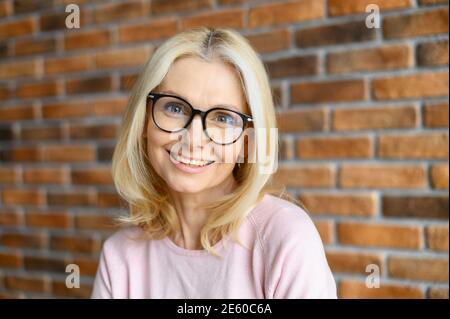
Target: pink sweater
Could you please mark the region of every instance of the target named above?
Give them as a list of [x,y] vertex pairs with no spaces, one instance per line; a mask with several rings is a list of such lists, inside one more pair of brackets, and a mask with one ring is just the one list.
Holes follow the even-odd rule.
[[304,210],[289,202],[271,195],[265,195],[263,199],[254,207],[239,229],[240,238],[247,250],[229,238],[219,241],[214,247],[223,258],[222,260],[204,250],[189,250],[176,245],[167,237],[161,240],[136,241],[128,239],[142,231],[136,227],[129,227],[118,231],[106,240],[103,247],[91,297],[96,298],[325,298],[336,298],[336,285],[325,256],[323,245],[313,222]]

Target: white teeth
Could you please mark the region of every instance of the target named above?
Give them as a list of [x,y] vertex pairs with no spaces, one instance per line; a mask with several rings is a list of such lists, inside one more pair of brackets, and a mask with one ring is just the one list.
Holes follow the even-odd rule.
[[176,154],[173,154],[172,157],[179,162],[190,165],[199,166],[204,166],[212,162],[209,161],[193,160]]

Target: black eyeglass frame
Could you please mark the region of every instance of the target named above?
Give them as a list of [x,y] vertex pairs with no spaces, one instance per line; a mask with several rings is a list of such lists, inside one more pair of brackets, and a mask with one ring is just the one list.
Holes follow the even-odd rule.
[[[201,118],[202,126],[204,132],[207,137],[212,141],[217,144],[222,145],[229,145],[235,143],[242,135],[248,123],[253,122],[253,120],[251,116],[226,108],[218,107],[210,109],[206,111],[202,111],[193,107],[188,101],[181,97],[176,95],[157,93],[150,92],[147,96],[147,102],[149,98],[152,102],[152,118],[155,125],[160,129],[165,132],[170,133],[175,133],[183,130],[184,129],[188,128],[195,116],[195,115],[199,114]],[[206,127],[206,118],[209,113],[216,110],[223,110],[227,111],[232,112],[238,115],[242,118],[243,122],[242,132],[240,134],[236,139],[231,142],[227,143],[219,143],[213,140],[208,134]],[[191,115],[184,127],[173,131],[164,129],[159,126],[156,122],[154,114],[154,106],[159,98],[163,97],[171,97],[176,98],[186,103],[191,109]]]

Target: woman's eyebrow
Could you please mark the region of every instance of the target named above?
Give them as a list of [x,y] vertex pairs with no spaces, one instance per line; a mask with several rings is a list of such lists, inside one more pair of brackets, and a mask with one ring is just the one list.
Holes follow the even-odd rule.
[[[163,90],[159,93],[168,94],[174,95],[183,99],[187,101],[192,104],[188,99],[180,94],[177,93],[171,90]],[[231,109],[237,112],[242,112],[238,110],[238,108],[232,105],[226,104],[218,104],[211,107],[223,107]]]

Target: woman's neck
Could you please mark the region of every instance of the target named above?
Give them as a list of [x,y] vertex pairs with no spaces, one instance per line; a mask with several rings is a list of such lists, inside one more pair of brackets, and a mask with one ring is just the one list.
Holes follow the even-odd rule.
[[200,234],[202,227],[206,224],[210,212],[201,207],[205,203],[216,200],[231,192],[237,187],[237,183],[233,177],[232,177],[219,185],[204,191],[197,193],[182,193],[171,190],[169,191],[173,200],[174,204],[179,220],[182,232],[176,233],[172,239],[178,246],[188,249],[202,249],[200,238]]

